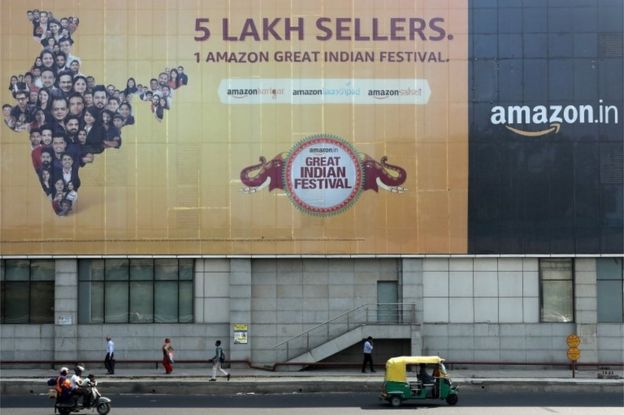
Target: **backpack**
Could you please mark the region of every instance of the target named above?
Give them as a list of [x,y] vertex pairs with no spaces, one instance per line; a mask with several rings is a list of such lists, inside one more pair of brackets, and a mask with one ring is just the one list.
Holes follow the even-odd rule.
[[219,360],[222,364],[225,360],[225,355],[222,349],[221,348],[221,352],[219,358]]

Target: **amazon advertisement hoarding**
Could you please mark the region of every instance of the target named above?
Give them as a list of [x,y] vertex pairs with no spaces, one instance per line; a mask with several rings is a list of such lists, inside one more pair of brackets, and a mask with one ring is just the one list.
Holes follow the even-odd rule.
[[[50,3],[6,0],[1,7],[1,77],[8,86],[1,93],[5,123],[0,130],[0,254],[329,254],[622,253],[622,99],[621,4],[610,2],[562,6],[553,1],[524,8],[520,2],[496,7],[485,1],[209,1],[94,1],[78,3],[60,0]],[[582,29],[564,22],[584,15],[594,16]]]
[[[8,87],[12,75],[18,77],[11,89],[3,88],[2,101],[10,105],[2,131],[1,224],[2,254],[287,254],[462,253],[467,251],[468,115],[467,2],[395,1],[382,2],[322,1],[88,1],[27,2],[19,0],[2,2],[2,77]],[[23,79],[36,65],[37,79]]]
[[510,7],[487,8],[484,2],[474,2],[470,10],[470,48],[469,251],[475,253],[624,254],[624,190],[624,111],[624,60],[623,55],[624,1],[556,1],[524,3],[526,7],[516,8],[514,2],[506,2]]

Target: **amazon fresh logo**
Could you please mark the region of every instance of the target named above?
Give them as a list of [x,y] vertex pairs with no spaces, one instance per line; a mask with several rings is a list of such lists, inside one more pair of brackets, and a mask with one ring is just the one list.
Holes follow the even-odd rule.
[[509,130],[517,134],[528,137],[539,137],[551,134],[557,134],[564,124],[619,124],[619,112],[617,107],[613,105],[604,105],[602,100],[596,105],[543,105],[529,106],[525,105],[495,106],[491,109],[491,115],[490,120],[493,125],[502,125]]

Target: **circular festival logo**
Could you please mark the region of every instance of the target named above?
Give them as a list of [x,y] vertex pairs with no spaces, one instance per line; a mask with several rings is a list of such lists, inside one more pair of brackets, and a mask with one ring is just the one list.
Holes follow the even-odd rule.
[[316,135],[307,138],[298,143],[291,149],[286,161],[284,172],[285,189],[290,199],[295,205],[306,213],[320,215],[330,215],[339,213],[350,207],[357,199],[361,191],[363,178],[362,166],[356,152],[349,143],[339,137],[324,135]]

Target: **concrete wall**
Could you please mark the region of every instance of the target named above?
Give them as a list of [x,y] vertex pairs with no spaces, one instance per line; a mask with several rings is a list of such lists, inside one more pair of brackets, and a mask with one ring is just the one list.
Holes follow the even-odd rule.
[[[414,326],[410,350],[427,354],[441,354],[452,360],[539,362],[562,362],[566,360],[565,336],[575,333],[581,336],[581,361],[623,362],[624,358],[624,324],[597,323],[596,260],[591,258],[576,258],[575,263],[575,323],[539,323],[539,279],[537,258],[450,258],[382,259],[214,259],[196,260],[194,304],[195,324],[144,324],[77,325],[77,261],[70,259],[56,260],[55,321],[71,324],[25,325],[0,325],[0,359],[5,360],[103,360],[106,336],[111,334],[116,344],[117,359],[160,359],[162,340],[171,337],[179,359],[207,359],[212,356],[215,341],[220,338],[230,359],[250,359],[258,363],[271,363],[280,359],[274,345],[360,305],[377,303],[377,281],[396,281],[400,283],[399,300],[416,304],[416,317],[423,327]],[[249,324],[249,343],[245,345],[233,344],[232,323]]]
[[[423,323],[539,323],[539,289],[538,260],[534,258],[461,258],[456,259],[438,258],[428,258],[423,261]],[[407,278],[408,274],[404,274],[404,283],[408,283]]]
[[274,346],[315,326],[358,306],[377,302],[377,281],[398,281],[399,269],[398,260],[318,259],[263,259],[252,261],[251,269],[252,279],[251,321],[253,334],[252,359],[259,362],[272,362],[282,358]]
[[501,361],[522,362],[565,362],[567,349],[566,336],[575,333],[575,323],[507,324],[475,324],[424,324],[422,329],[423,343],[423,354],[429,354],[445,356],[448,360],[495,362]]
[[54,336],[54,326],[50,324],[46,325],[30,324],[5,324],[0,326],[0,359],[9,361],[48,360],[53,360],[55,347]]
[[195,323],[229,323],[230,299],[230,261],[226,259],[199,259],[195,261],[195,282],[194,286],[195,306]]
[[[602,323],[597,325],[597,348],[600,361],[605,362],[624,362],[624,324],[610,324]],[[580,349],[583,350],[583,344],[581,344]]]
[[422,329],[423,353],[441,355],[451,360],[466,361],[477,361],[552,362],[565,360],[565,337],[575,331],[575,324],[539,324],[539,279],[537,258],[428,258],[423,260],[423,325]]
[[[540,323],[539,282],[538,258],[426,258],[422,262],[423,298],[423,353],[441,354],[452,360],[468,361],[567,362],[567,350],[566,337],[572,333],[581,336],[581,362],[594,362],[599,361],[622,362],[624,358],[624,340],[621,324],[597,324],[596,271],[596,261],[592,258],[576,258],[574,266],[575,274],[575,323]],[[404,273],[404,284],[411,274],[415,279],[414,284],[418,284],[420,276],[416,273]]]

